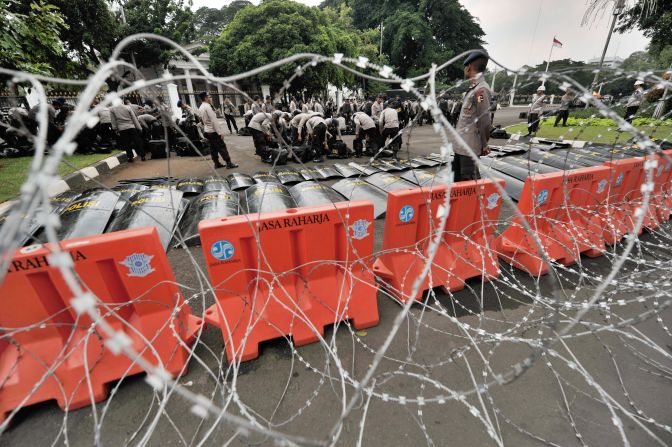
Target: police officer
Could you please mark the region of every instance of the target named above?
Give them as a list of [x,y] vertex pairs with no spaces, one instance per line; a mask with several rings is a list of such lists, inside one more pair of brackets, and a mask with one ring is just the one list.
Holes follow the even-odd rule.
[[314,154],[314,162],[319,163],[324,161],[323,154],[328,154],[329,152],[328,146],[326,142],[327,124],[320,114],[314,113],[305,123],[308,138],[311,140],[311,144]]
[[373,153],[377,152],[377,144],[379,139],[378,132],[376,125],[372,118],[364,112],[359,111],[353,114],[352,120],[355,125],[355,138],[353,142],[353,147],[357,158],[362,157],[363,144],[363,140],[366,140],[369,144],[369,148],[372,154]]
[[634,84],[635,90],[630,97],[626,105],[626,109],[625,113],[624,118],[627,122],[631,123],[641,104],[644,98],[643,81],[637,80]]
[[211,157],[214,163],[215,168],[225,167],[219,161],[219,154],[222,158],[226,163],[226,168],[235,168],[239,166],[232,162],[225,143],[224,142],[224,128],[219,122],[212,107],[212,98],[207,92],[203,92],[198,95],[202,102],[199,108],[199,115],[204,127],[204,133],[210,144],[211,153]]
[[561,120],[563,127],[566,127],[567,120],[569,116],[569,109],[574,97],[572,89],[567,88],[564,95],[561,98],[561,103],[557,111],[556,118],[554,123],[554,127],[557,127]]
[[[462,139],[476,157],[487,155],[490,151],[488,144],[492,122],[490,112],[491,99],[493,94],[483,75],[489,60],[489,56],[485,50],[475,50],[468,55],[464,62],[464,77],[470,80],[471,85],[464,97],[459,118],[456,129]],[[454,157],[452,165],[455,181],[463,181],[480,179],[480,174],[475,161],[467,148],[459,141],[454,147]]]
[[543,114],[544,103],[546,102],[545,89],[545,85],[539,86],[528,111],[528,134],[525,136],[529,136],[533,133],[536,133],[538,129],[541,118]]
[[145,161],[145,156],[144,147],[142,143],[141,134],[142,127],[136,115],[130,105],[121,103],[110,108],[110,112],[111,126],[115,132],[119,134],[119,143],[122,149],[126,151],[128,162],[132,164],[134,157],[133,152],[134,148],[140,155],[142,161]]
[[397,105],[393,102],[388,102],[384,110],[380,113],[379,122],[379,127],[381,130],[381,144],[385,144],[387,139],[390,138],[389,148],[393,151],[395,159],[401,146],[401,135],[398,135],[399,133],[400,126],[398,113],[396,109]]
[[260,156],[263,162],[269,162],[272,160],[270,151],[268,150],[267,141],[271,139],[271,134],[265,129],[264,124],[269,123],[274,119],[271,113],[259,112],[252,117],[249,123],[249,127],[253,140],[256,155]]

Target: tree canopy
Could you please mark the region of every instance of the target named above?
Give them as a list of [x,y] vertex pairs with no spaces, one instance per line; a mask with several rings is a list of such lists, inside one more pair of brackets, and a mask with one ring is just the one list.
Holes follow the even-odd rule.
[[[354,26],[359,29],[379,28],[383,24],[383,51],[400,76],[407,77],[429,71],[432,62],[442,62],[466,50],[483,47],[484,32],[473,16],[456,0],[326,0],[321,7],[346,5],[352,8],[352,13]],[[443,79],[462,76],[459,67],[453,67],[439,74]]]
[[194,21],[196,36],[198,40],[204,43],[208,43],[220,34],[224,28],[233,18],[238,11],[253,4],[247,0],[234,0],[228,5],[224,5],[220,9],[207,7],[200,7],[194,14]]
[[38,74],[54,74],[50,63],[53,57],[61,57],[64,53],[64,48],[58,34],[67,28],[62,16],[56,7],[45,3],[41,0],[34,2],[25,10],[15,0],[0,0],[0,15],[3,19],[3,30],[0,34],[0,65],[6,68],[30,72]]
[[[239,11],[217,39],[213,41],[210,47],[210,70],[217,75],[226,75],[246,71],[297,53],[307,52],[328,55],[341,52],[349,56],[376,53],[369,40],[371,35],[352,28],[347,11],[332,9],[324,11],[291,1],[281,0],[267,0],[256,6],[249,6]],[[355,78],[330,64],[322,64],[307,69],[304,75],[293,83],[290,92],[300,92],[304,90],[311,94],[323,91],[328,82],[338,86],[351,85]],[[297,64],[288,64],[277,69],[259,75],[255,80],[261,84],[269,84],[275,92],[282,87],[283,82],[294,73]]]
[[635,4],[624,12],[619,19],[618,32],[625,32],[634,29],[640,29],[651,41],[648,50],[653,59],[654,64],[661,68],[668,68],[672,62],[672,0],[656,0],[656,2],[646,2],[638,0]]

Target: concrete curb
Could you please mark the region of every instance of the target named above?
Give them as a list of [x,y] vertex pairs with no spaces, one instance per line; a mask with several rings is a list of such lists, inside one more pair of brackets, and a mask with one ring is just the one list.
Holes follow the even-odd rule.
[[[124,152],[101,160],[92,165],[83,168],[70,174],[64,178],[57,180],[49,186],[49,196],[52,197],[77,187],[86,182],[112,170],[127,162],[127,156]],[[0,204],[0,214],[2,214],[15,203],[19,200],[13,199]]]

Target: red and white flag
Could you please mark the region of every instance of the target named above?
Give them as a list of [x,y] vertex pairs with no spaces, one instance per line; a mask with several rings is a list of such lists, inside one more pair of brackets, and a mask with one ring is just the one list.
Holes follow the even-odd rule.
[[553,46],[556,47],[562,48],[562,44],[554,35],[553,42]]

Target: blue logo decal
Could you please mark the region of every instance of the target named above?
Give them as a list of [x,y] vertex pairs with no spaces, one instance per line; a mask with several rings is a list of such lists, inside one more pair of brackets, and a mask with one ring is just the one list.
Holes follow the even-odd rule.
[[225,260],[230,259],[234,255],[235,251],[234,246],[229,242],[225,240],[221,240],[214,243],[211,247],[211,252],[212,256],[219,260]]
[[370,226],[371,222],[361,219],[354,222],[350,227],[352,231],[352,238],[356,240],[361,240],[369,235],[368,230],[369,225]]
[[624,177],[624,173],[621,172],[618,176],[616,180],[616,186],[620,186],[622,182]]
[[399,213],[399,217],[402,222],[407,222],[411,220],[414,216],[414,209],[411,205],[406,205],[401,208],[401,209]]
[[597,193],[601,193],[604,191],[608,183],[607,180],[602,179],[598,184],[597,191]]
[[493,193],[487,197],[487,204],[486,208],[489,209],[494,209],[497,205],[500,195],[497,193]]
[[662,172],[664,167],[662,166],[664,165],[660,165],[657,170],[656,177],[660,176]]
[[122,261],[119,263],[125,266],[129,269],[129,273],[127,275],[130,277],[144,277],[155,271],[151,265],[151,261],[154,256],[147,255],[143,253],[135,253],[128,256]]
[[547,189],[543,189],[538,195],[537,200],[537,205],[539,206],[545,203],[548,199],[549,194]]

